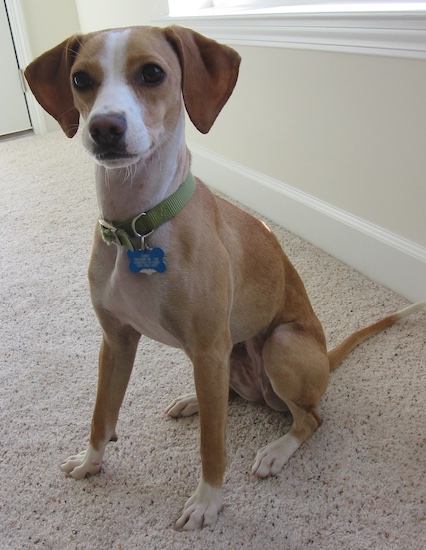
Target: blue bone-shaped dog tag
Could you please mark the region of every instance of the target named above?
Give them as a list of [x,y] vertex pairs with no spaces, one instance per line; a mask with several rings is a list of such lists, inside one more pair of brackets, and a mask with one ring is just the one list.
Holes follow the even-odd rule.
[[127,254],[130,260],[129,267],[132,272],[137,273],[145,273],[150,274],[154,272],[163,273],[166,269],[166,265],[163,260],[164,252],[161,248],[157,247],[153,249],[147,248],[133,251],[129,250],[128,249]]

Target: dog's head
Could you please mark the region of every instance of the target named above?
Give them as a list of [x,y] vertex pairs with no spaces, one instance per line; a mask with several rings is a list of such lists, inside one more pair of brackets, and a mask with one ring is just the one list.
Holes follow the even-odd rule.
[[240,58],[237,52],[186,28],[172,26],[167,28],[137,27],[111,30],[73,36],[34,60],[25,71],[25,76],[34,95],[43,108],[57,120],[68,137],[73,137],[78,130],[80,114],[86,121],[83,136],[84,146],[97,162],[107,167],[124,167],[149,157],[153,150],[160,145],[162,137],[173,132],[182,116],[182,96],[189,117],[200,132],[207,133],[231,94],[237,80]]

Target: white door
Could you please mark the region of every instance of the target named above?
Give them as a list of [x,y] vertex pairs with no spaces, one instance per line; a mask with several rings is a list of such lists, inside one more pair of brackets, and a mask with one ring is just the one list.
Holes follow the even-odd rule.
[[0,72],[1,76],[0,97],[0,136],[22,131],[30,129],[32,127],[20,78],[19,71],[6,11],[4,0],[0,0]]

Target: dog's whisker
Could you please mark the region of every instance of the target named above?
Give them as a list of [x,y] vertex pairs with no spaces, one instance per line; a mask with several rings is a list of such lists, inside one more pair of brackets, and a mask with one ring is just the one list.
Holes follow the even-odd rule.
[[133,164],[128,167],[125,168],[125,171],[124,182],[129,182],[131,188],[133,186],[133,182],[136,175],[137,168],[136,164]]

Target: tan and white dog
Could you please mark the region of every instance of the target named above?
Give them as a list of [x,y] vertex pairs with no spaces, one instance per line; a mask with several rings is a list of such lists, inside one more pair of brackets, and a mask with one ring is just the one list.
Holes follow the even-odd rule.
[[[236,85],[240,58],[235,51],[182,27],[157,28],[135,27],[74,36],[36,59],[24,72],[37,101],[57,120],[69,138],[77,132],[80,114],[84,119],[83,145],[97,164],[96,185],[101,217],[95,236],[89,272],[92,300],[104,333],[100,351],[98,388],[88,449],[62,464],[63,471],[77,480],[99,472],[107,443],[116,439],[116,424],[141,334],[185,351],[193,363],[196,393],[176,399],[166,411],[172,417],[200,414],[202,476],[176,525],[187,530],[213,524],[222,506],[222,486],[226,462],[225,443],[229,386],[249,400],[262,401],[279,411],[290,409],[294,422],[288,433],[259,451],[252,470],[259,478],[277,474],[292,455],[322,423],[316,408],[327,386],[330,373],[355,345],[414,311],[424,308],[425,303],[414,305],[352,335],[334,350],[327,352],[323,330],[310,304],[302,282],[271,231],[262,223],[216,196],[190,173],[190,156],[184,138],[185,108],[197,130],[207,133]],[[140,224],[151,218],[151,227]]]

